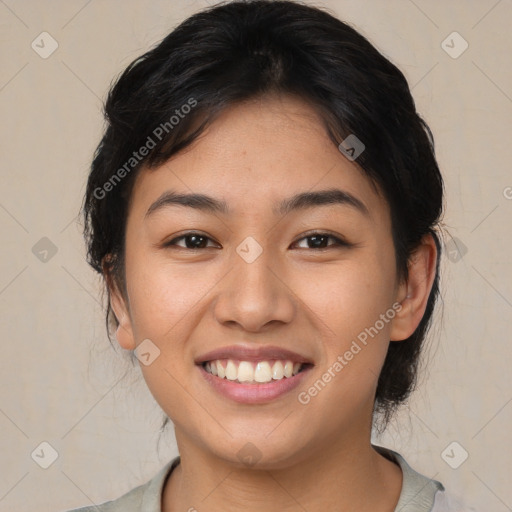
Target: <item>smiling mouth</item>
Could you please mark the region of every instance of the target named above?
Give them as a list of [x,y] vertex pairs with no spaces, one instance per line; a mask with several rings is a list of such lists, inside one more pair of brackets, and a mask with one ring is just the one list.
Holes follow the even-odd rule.
[[235,382],[241,384],[263,384],[290,378],[313,366],[311,363],[304,363],[294,362],[290,360],[274,360],[248,361],[229,359],[218,359],[204,362],[201,365],[206,372],[221,379]]

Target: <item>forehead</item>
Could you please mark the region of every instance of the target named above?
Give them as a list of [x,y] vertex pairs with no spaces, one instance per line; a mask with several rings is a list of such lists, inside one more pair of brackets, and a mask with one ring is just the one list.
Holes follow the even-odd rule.
[[157,198],[169,190],[183,194],[199,194],[212,196],[226,203],[230,214],[241,215],[248,211],[278,215],[283,212],[277,207],[283,200],[299,193],[310,191],[333,189],[342,190],[357,198],[365,205],[373,220],[377,221],[388,214],[388,204],[355,162],[351,162],[341,153],[328,136],[321,119],[313,108],[301,100],[287,96],[258,98],[228,107],[219,116],[190,146],[173,157],[156,169],[142,169],[135,181],[131,206],[141,214],[145,214]]

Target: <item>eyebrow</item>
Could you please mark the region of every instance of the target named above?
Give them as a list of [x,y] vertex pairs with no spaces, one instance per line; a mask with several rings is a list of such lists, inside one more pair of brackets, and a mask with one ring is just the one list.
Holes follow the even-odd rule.
[[[370,218],[369,210],[361,200],[349,192],[338,189],[327,189],[318,191],[311,191],[300,193],[279,202],[273,209],[273,214],[283,216],[292,211],[303,210],[318,206],[322,206],[334,204],[345,205],[350,207]],[[230,208],[226,202],[204,194],[194,193],[178,193],[171,190],[163,193],[148,209],[145,216],[146,218],[155,212],[169,206],[175,205],[192,208],[212,214],[218,213],[226,215],[230,214]]]

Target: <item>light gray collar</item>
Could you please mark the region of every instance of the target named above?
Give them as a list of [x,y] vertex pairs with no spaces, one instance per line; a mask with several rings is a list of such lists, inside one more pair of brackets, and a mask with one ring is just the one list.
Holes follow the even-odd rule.
[[430,512],[434,506],[435,494],[439,491],[444,491],[445,489],[441,483],[433,479],[428,478],[412,469],[400,454],[390,449],[374,445],[372,445],[377,451],[387,458],[399,465],[403,474],[403,482],[399,499],[394,512]]
[[[372,445],[374,449],[390,460],[398,464],[402,470],[403,480],[400,496],[394,512],[430,512],[434,506],[435,494],[439,491],[445,491],[444,486],[439,482],[433,479],[428,478],[412,469],[400,454],[390,449],[374,445]],[[161,502],[164,484],[171,472],[180,462],[180,457],[177,456],[165,465],[148,484],[142,497],[141,512],[153,512],[161,510]]]

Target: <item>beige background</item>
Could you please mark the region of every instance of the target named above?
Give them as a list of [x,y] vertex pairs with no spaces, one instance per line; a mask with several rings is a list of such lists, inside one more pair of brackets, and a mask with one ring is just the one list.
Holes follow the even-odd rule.
[[[75,0],[0,0],[0,93],[2,162],[0,196],[0,298],[2,337],[0,364],[0,511],[56,511],[111,499],[149,479],[177,451],[171,435],[164,436],[157,448],[161,413],[135,369],[122,378],[129,366],[110,347],[104,329],[99,280],[84,262],[84,248],[76,216],[82,200],[89,163],[102,130],[101,104],[112,78],[188,15],[206,5],[207,1]],[[510,170],[512,105],[511,33],[512,7],[510,0],[434,1],[416,0],[372,1],[317,0],[358,29],[406,73],[419,109],[434,132],[438,157],[447,186],[446,242],[451,248],[451,258],[443,257],[444,315],[435,323],[419,389],[379,442],[401,452],[414,468],[464,495],[478,510],[499,512],[512,510],[512,380],[511,363],[512,285],[511,256],[512,175]],[[45,30],[58,42],[58,49],[45,60],[30,47],[33,40]],[[30,455],[45,440],[59,455],[48,469],[40,468]],[[470,44],[458,58],[450,57],[440,44],[455,30]],[[58,253],[43,263],[31,250],[42,237],[49,237]],[[453,440],[460,444],[449,454],[458,461],[464,448],[470,456],[458,469],[452,469],[440,455]],[[462,48],[460,39],[453,42],[453,52]],[[455,236],[462,258],[450,238]]]

